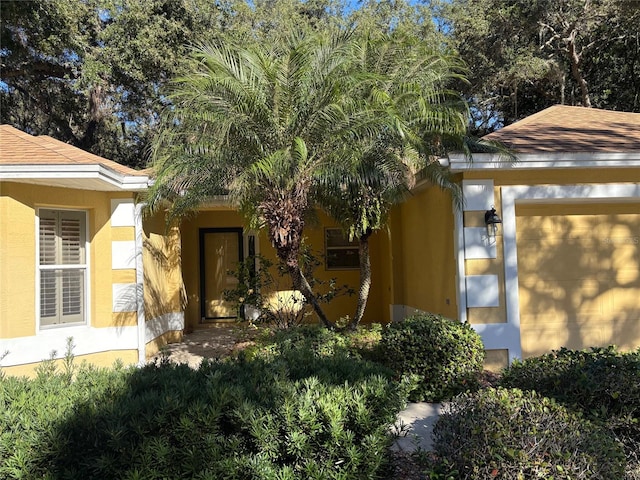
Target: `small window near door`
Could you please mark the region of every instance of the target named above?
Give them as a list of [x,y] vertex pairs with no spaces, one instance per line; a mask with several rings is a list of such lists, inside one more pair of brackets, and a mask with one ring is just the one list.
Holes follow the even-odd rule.
[[344,269],[355,269],[359,268],[359,258],[358,245],[357,241],[349,241],[342,230],[338,228],[325,228],[325,245],[326,267],[329,270]]
[[86,212],[77,211],[39,209],[38,263],[39,277],[38,294],[39,292],[40,327],[45,328],[64,325],[86,323],[86,288],[87,278],[86,247]]

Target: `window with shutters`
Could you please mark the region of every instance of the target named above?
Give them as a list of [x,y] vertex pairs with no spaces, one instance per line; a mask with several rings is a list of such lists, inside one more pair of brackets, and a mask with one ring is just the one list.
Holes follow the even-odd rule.
[[87,269],[86,258],[86,212],[77,211],[39,209],[39,288],[40,310],[40,327],[44,328],[61,325],[85,323]]

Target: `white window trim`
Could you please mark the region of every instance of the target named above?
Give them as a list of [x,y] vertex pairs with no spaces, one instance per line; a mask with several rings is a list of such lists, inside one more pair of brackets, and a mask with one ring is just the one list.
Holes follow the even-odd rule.
[[[36,208],[35,237],[36,242],[35,257],[35,306],[36,334],[45,334],[64,329],[66,335],[72,333],[72,331],[85,330],[91,325],[91,306],[89,300],[91,297],[90,284],[91,286],[91,256],[89,236],[89,214],[88,210],[80,209],[42,206]],[[77,212],[84,214],[85,220],[85,262],[83,265],[85,266],[84,311],[84,322],[80,322],[64,324],[42,326],[40,320],[40,272],[42,268],[40,264],[40,210],[66,211]],[[70,268],[75,265],[67,265]]]

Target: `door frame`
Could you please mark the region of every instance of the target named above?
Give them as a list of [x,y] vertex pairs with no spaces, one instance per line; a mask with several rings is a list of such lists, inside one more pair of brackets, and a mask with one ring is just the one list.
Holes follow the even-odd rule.
[[200,323],[220,321],[228,321],[233,317],[206,317],[205,299],[206,293],[205,253],[205,235],[212,233],[236,233],[237,235],[239,257],[237,261],[241,262],[244,258],[244,250],[243,227],[211,227],[209,228],[199,228],[199,264],[200,318]]

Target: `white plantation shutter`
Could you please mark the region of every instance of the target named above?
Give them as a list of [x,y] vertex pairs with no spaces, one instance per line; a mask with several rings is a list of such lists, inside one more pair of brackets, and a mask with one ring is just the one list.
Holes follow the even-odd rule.
[[85,246],[86,216],[85,212],[41,209],[39,213],[39,252],[40,286],[40,325],[44,327],[54,325],[74,323],[83,323],[85,319],[86,259]]

